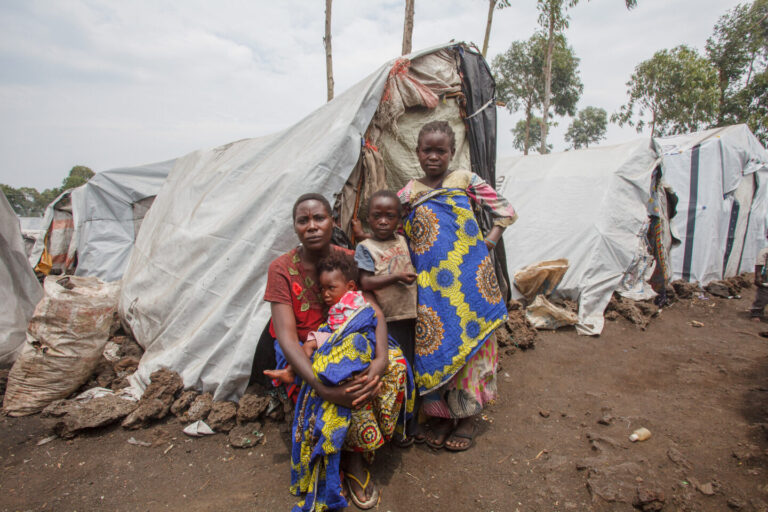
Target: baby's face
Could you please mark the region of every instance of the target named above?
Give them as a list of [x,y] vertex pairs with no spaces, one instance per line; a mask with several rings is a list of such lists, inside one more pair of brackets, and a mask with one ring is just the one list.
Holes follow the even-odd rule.
[[325,304],[331,306],[337,303],[347,291],[355,290],[355,285],[354,281],[347,281],[341,270],[335,269],[333,271],[322,271],[318,277],[321,290],[321,295]]

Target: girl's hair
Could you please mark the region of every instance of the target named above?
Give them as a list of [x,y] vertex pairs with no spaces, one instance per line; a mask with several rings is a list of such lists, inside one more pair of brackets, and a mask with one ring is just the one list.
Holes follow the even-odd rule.
[[380,189],[372,194],[368,202],[368,208],[370,212],[371,206],[376,198],[385,198],[392,199],[396,203],[398,211],[401,215],[403,208],[398,195],[394,192],[388,189]]
[[427,134],[427,133],[438,132],[445,134],[449,139],[451,150],[455,152],[455,134],[447,121],[433,121],[424,125],[419,132],[417,142],[417,150],[421,144],[423,136]]
[[347,281],[353,281],[357,282],[358,276],[358,268],[356,263],[352,257],[340,251],[338,252],[333,252],[328,256],[320,260],[316,265],[316,270],[318,277],[323,272],[331,272],[335,270],[339,270]]
[[296,218],[296,214],[298,206],[302,203],[310,200],[314,200],[320,202],[324,207],[329,216],[332,216],[332,212],[331,207],[329,202],[323,195],[316,193],[307,193],[300,196],[293,205],[292,216],[294,222]]

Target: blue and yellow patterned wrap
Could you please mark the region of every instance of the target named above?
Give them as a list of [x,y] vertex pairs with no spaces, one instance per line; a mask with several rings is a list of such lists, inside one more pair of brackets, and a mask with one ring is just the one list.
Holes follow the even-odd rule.
[[494,330],[507,319],[506,306],[499,288],[494,268],[467,194],[461,189],[440,188],[423,195],[414,201],[404,225],[413,264],[417,272],[418,299],[414,372],[419,393],[424,394],[441,386],[451,379],[480,348]]
[[[358,443],[351,447],[348,435],[351,425],[361,430],[355,437],[366,437],[363,433],[371,429],[372,422],[377,433],[378,442],[367,447],[373,450],[392,435],[399,412],[402,419],[413,412],[413,380],[400,350],[390,339],[388,368],[382,380],[384,385],[378,396],[363,408],[354,411],[323,400],[310,385],[302,383],[294,413],[291,464],[291,492],[302,500],[293,508],[294,512],[335,510],[348,506],[347,502],[341,495],[340,464],[342,448],[361,450],[367,446]],[[367,368],[375,355],[375,330],[377,321],[373,307],[366,305],[355,312],[312,356],[314,375],[326,385],[336,386]],[[386,399],[387,388],[408,389],[399,401],[390,399],[387,403],[398,406],[394,411],[380,411],[381,401]],[[393,414],[391,425],[385,423],[388,414]],[[324,325],[320,330],[331,331]],[[406,370],[408,375],[406,388]],[[390,377],[398,381],[399,386]]]

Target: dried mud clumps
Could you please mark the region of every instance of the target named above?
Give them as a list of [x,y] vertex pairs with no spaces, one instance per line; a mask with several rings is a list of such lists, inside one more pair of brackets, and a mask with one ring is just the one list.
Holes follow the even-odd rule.
[[655,305],[649,302],[634,301],[629,299],[623,298],[617,294],[613,294],[605,311],[605,318],[609,320],[615,320],[619,317],[622,317],[637,325],[644,331],[652,318],[658,314],[659,308]]
[[213,402],[213,397],[211,393],[203,393],[203,394],[196,396],[189,406],[188,410],[180,418],[183,422],[188,423],[206,419],[211,410]]
[[177,394],[183,389],[183,382],[180,376],[175,372],[164,368],[153,372],[150,376],[150,382],[138,404],[138,408],[131,413],[122,423],[123,428],[134,429],[147,426],[150,421],[164,418],[168,414]]
[[213,430],[217,432],[229,432],[235,425],[237,413],[237,405],[233,402],[214,402],[206,422],[211,428]]
[[538,335],[538,331],[532,327],[525,315],[525,311],[521,303],[512,299],[508,305],[508,318],[506,322],[495,331],[495,334],[499,347],[509,347],[506,353],[511,353],[517,348],[525,350],[534,347],[535,342]]
[[672,288],[674,289],[676,299],[693,299],[697,294],[701,292],[701,289],[698,282],[689,282],[678,280],[670,283]]
[[112,424],[129,415],[137,408],[138,403],[121,398],[115,395],[107,395],[95,398],[85,403],[61,400],[53,403],[41,412],[42,417],[60,417],[53,427],[53,432],[63,438],[70,438],[82,431],[103,427]]

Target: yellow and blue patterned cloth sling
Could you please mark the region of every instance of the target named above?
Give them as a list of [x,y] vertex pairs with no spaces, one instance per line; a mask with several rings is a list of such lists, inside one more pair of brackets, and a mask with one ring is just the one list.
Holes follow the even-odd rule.
[[500,291],[492,262],[466,192],[460,189],[440,188],[425,194],[414,200],[404,224],[413,263],[417,273],[418,299],[416,335],[416,354],[413,371],[419,393],[424,394],[439,387],[449,381],[481,347],[491,333],[507,319],[505,302]]
[[[342,447],[345,443],[352,418],[352,410],[323,400],[310,385],[302,383],[295,409],[292,432],[291,477],[291,492],[302,498],[294,508],[294,512],[322,511],[341,509],[348,505],[341,493],[340,466]],[[369,304],[355,312],[312,356],[314,375],[326,385],[336,386],[366,369],[375,355],[375,330],[377,321],[374,310]],[[413,379],[408,368],[407,399],[402,405],[400,412],[404,421],[413,409]],[[406,362],[396,344],[390,337],[389,344],[390,363],[396,353]],[[319,329],[329,331],[326,325]]]

